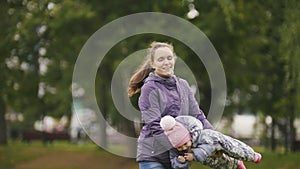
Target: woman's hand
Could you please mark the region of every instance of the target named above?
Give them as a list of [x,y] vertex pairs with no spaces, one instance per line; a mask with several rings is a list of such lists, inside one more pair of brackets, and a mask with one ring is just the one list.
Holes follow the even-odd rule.
[[182,163],[184,163],[186,160],[184,156],[178,156],[178,160]]
[[193,161],[194,159],[193,153],[185,153],[185,157],[184,155],[185,160],[189,161]]

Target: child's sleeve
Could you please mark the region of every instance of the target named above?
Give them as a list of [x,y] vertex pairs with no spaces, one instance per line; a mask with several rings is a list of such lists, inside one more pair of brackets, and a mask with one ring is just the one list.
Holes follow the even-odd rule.
[[174,148],[170,150],[170,156],[171,164],[173,169],[189,169],[190,164],[191,163],[187,161],[183,163],[178,160],[178,156],[180,155],[178,150],[175,148]]
[[194,159],[196,161],[203,163],[206,159],[207,158],[211,156],[213,151],[214,151],[214,146],[206,144],[202,144],[197,147],[198,148],[193,149]]

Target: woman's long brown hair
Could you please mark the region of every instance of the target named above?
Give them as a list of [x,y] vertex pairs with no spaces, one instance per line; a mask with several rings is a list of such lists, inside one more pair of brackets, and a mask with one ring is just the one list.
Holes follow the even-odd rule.
[[171,49],[173,52],[175,57],[174,49],[173,51],[173,47],[171,44],[160,42],[152,42],[149,49],[148,50],[148,54],[146,59],[142,65],[136,71],[131,78],[129,82],[128,89],[128,96],[130,97],[137,93],[139,93],[141,88],[142,87],[144,83],[144,79],[146,79],[149,75],[151,71],[152,73],[155,69],[151,67],[151,61],[153,61],[154,57],[155,50],[158,48],[163,47],[167,47]]

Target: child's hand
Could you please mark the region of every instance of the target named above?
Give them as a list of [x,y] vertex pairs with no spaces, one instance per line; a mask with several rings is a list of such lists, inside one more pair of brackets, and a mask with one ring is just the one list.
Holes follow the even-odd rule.
[[185,153],[185,157],[184,155],[185,160],[189,161],[193,161],[194,160],[193,153]]
[[178,156],[178,160],[182,163],[184,163],[186,160],[184,156]]

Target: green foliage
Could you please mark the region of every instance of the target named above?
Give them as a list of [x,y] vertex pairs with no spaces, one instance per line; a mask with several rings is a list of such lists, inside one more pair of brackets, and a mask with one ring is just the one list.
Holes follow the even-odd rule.
[[[0,63],[1,77],[0,92],[8,111],[20,112],[24,114],[28,126],[45,114],[59,117],[66,114],[70,116],[72,99],[71,91],[72,75],[75,62],[83,45],[93,33],[106,24],[122,16],[139,12],[164,12],[187,19],[189,1],[142,1],[134,2],[129,0],[117,1],[103,1],[93,0],[89,1],[73,0],[56,1],[44,0],[31,0],[25,1],[9,0],[1,2],[1,22]],[[298,103],[300,99],[299,56],[300,49],[299,34],[299,5],[296,1],[276,2],[268,0],[261,2],[252,2],[228,0],[224,1],[194,1],[194,6],[199,12],[199,16],[189,21],[195,25],[207,35],[219,54],[226,72],[228,102],[224,114],[229,116],[233,113],[242,113],[246,110],[253,113],[261,112],[274,117],[285,117],[289,111],[299,114],[300,107]],[[129,122],[121,116],[115,107],[110,92],[111,78],[118,65],[125,57],[138,50],[145,49],[153,41],[167,41],[173,43],[177,55],[185,61],[196,77],[201,97],[201,108],[207,112],[210,106],[211,88],[209,78],[204,66],[192,50],[177,40],[160,35],[147,34],[130,37],[117,44],[109,51],[100,65],[96,80],[96,90],[99,106],[106,118],[119,127],[126,126]],[[194,38],[187,29],[185,36]],[[42,64],[47,64],[47,71],[43,71]],[[157,20],[158,24],[164,21]],[[288,116],[294,116],[291,112]]]
[[294,107],[294,113],[299,116],[299,112],[300,108],[298,103],[300,98],[299,95],[300,87],[299,89],[300,75],[300,71],[299,67],[300,61],[299,57],[300,51],[300,40],[296,37],[299,37],[300,33],[299,31],[300,25],[299,19],[296,18],[300,14],[299,10],[299,4],[295,1],[290,1],[286,4],[284,16],[284,22],[279,29],[279,32],[281,36],[280,47],[279,51],[281,55],[282,60],[286,63],[283,68],[285,75],[284,79],[285,87],[285,91],[286,95],[282,99],[283,106],[288,107]]
[[[14,77],[7,80],[12,86],[19,86],[8,91],[8,103],[11,110],[24,113],[27,122],[32,125],[32,121],[36,120],[44,114],[48,114],[54,116],[70,115],[71,111],[70,107],[71,99],[70,87],[72,75],[72,70],[77,56],[83,44],[94,30],[92,20],[95,15],[91,10],[89,5],[83,4],[79,1],[66,1],[54,3],[51,1],[26,1],[22,2],[10,2],[11,8],[14,12],[11,16],[17,18],[14,22],[17,26],[11,33],[18,37],[11,48],[12,55],[9,58],[16,57],[19,63],[14,68],[9,70]],[[40,68],[47,65],[47,70],[45,71]],[[25,68],[22,68],[22,64],[26,66]]]

